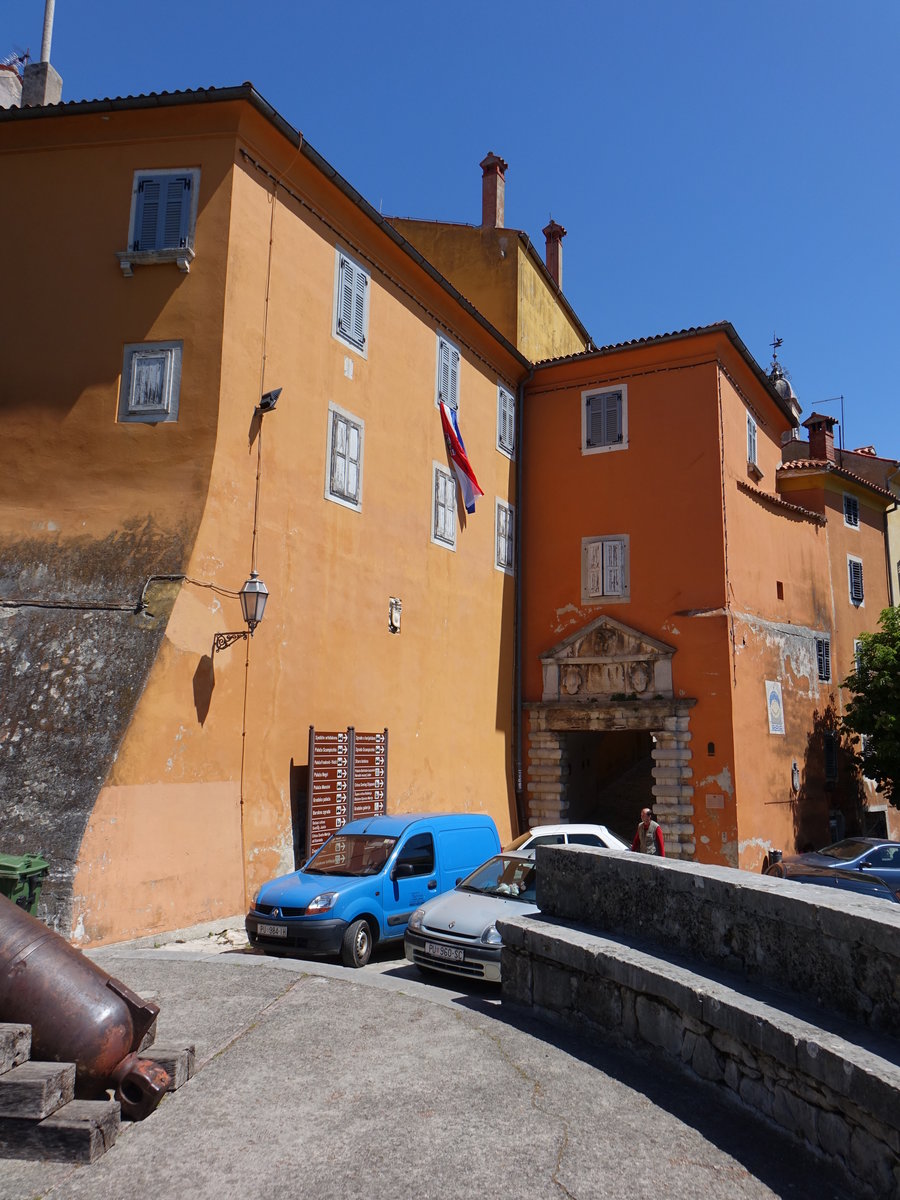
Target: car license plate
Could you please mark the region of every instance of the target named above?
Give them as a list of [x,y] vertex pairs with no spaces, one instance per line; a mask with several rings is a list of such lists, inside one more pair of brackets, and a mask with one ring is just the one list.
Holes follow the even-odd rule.
[[257,932],[258,936],[283,937],[287,937],[287,926],[274,924],[264,924],[260,923],[257,928]]
[[425,953],[433,957],[453,961],[463,961],[464,957],[464,951],[460,948],[425,941]]

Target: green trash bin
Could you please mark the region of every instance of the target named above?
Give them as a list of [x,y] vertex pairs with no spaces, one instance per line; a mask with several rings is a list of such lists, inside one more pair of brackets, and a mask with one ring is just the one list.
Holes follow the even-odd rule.
[[49,869],[48,861],[37,855],[12,856],[0,854],[0,893],[33,915],[37,916],[37,907],[44,879]]

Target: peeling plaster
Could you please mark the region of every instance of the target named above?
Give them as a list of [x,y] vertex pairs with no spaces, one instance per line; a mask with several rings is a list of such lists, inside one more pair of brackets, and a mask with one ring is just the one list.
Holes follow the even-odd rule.
[[732,797],[734,793],[734,787],[729,767],[726,765],[718,775],[710,776],[698,781],[695,786],[698,788],[712,784],[714,784],[722,791]]
[[752,848],[762,849],[767,854],[771,848],[771,842],[758,837],[743,840],[738,843],[739,852],[742,854],[746,851]]
[[674,636],[680,636],[680,630],[673,624],[667,621],[662,624],[662,630]]
[[564,632],[566,628],[571,627],[581,616],[581,611],[576,605],[570,604],[556,610],[556,616],[557,624],[553,632],[557,634]]

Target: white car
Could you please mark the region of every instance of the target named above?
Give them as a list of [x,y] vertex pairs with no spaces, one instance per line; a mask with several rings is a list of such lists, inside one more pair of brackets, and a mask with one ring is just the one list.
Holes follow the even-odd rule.
[[555,824],[535,827],[522,834],[504,849],[518,852],[530,850],[539,845],[556,845],[569,844],[585,846],[597,846],[609,849],[627,851],[631,847],[614,834],[605,825],[589,824]]

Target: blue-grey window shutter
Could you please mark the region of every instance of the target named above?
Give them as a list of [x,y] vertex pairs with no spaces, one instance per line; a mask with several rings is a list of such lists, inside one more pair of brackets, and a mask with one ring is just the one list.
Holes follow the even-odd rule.
[[192,176],[171,174],[140,177],[137,184],[135,203],[133,250],[148,250],[178,249],[187,246],[190,232]]

